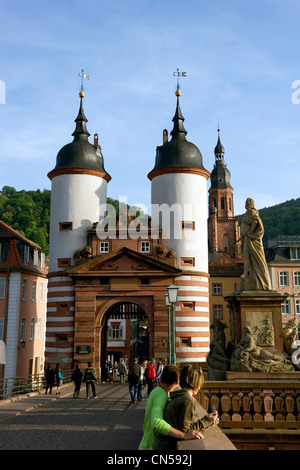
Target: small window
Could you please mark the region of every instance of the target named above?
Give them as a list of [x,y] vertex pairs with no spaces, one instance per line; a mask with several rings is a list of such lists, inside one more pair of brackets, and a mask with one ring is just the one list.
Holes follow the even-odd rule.
[[100,279],[100,285],[109,285],[110,283],[110,278],[108,277],[103,277],[101,278]]
[[37,283],[34,279],[32,286],[32,302],[36,302],[36,291]]
[[293,260],[300,260],[300,248],[291,248],[290,251],[290,258]]
[[180,346],[185,347],[191,347],[191,338],[189,337],[183,337],[185,338],[180,338]]
[[182,310],[187,310],[194,311],[195,306],[195,302],[191,301],[182,301],[180,304],[181,311]]
[[25,341],[26,327],[26,318],[21,318],[20,335],[20,341]]
[[191,266],[189,267],[195,266],[195,258],[187,258],[183,257],[185,258],[181,258],[181,266]]
[[109,242],[100,242],[99,248],[99,252],[102,253],[108,253],[109,251]]
[[279,285],[282,286],[288,286],[289,284],[288,272],[287,272],[284,271],[279,273]]
[[30,329],[30,340],[32,341],[34,340],[35,326],[35,320],[34,316],[31,320]]
[[222,319],[223,315],[222,309],[222,305],[214,305],[213,308],[213,313],[214,319]]
[[150,283],[150,279],[148,277],[144,277],[142,278],[141,279],[141,285],[149,285]]
[[43,269],[45,268],[45,254],[41,252],[40,255],[40,268]]
[[293,273],[294,279],[294,286],[296,287],[300,287],[300,272],[298,271],[299,272],[295,272]]
[[141,241],[141,243],[140,248],[142,253],[150,253],[150,241]]
[[0,318],[0,340],[3,341],[4,339],[4,318]]
[[29,264],[30,254],[30,247],[26,245],[24,247],[24,264],[28,265]]
[[195,222],[191,221],[182,221],[181,224],[181,229],[184,230],[195,230]]
[[300,300],[296,300],[295,303],[295,311],[297,315],[300,315]]
[[62,343],[66,343],[68,340],[68,336],[66,335],[60,335],[56,336],[56,341]]
[[58,268],[66,268],[71,267],[71,258],[66,258],[62,259],[58,259]]
[[290,301],[288,300],[286,300],[282,302],[282,306],[281,307],[282,311],[282,315],[289,315],[290,313]]
[[59,313],[64,313],[68,311],[70,304],[69,302],[58,302],[56,305],[56,312]]
[[38,321],[38,339],[41,340],[42,336],[42,318],[39,318]]
[[2,277],[1,279],[0,277],[0,299],[5,299],[5,294],[6,282],[6,278]]
[[34,258],[33,263],[36,268],[38,266],[39,252],[37,249],[34,249]]
[[27,293],[28,283],[27,279],[23,279],[22,288],[22,299],[23,301],[27,301]]
[[213,284],[213,295],[222,295],[222,284]]
[[71,231],[72,229],[72,222],[60,222],[59,225],[59,230],[62,231]]
[[44,300],[44,285],[42,282],[40,285],[40,302],[42,303]]

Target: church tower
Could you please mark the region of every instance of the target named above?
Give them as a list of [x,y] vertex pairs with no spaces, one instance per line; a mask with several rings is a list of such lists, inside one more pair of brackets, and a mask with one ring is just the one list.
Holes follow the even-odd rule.
[[84,114],[83,105],[84,93],[82,89],[79,94],[80,100],[79,112],[75,120],[76,126],[73,135],[74,139],[60,150],[57,155],[55,168],[47,174],[51,182],[50,244],[49,251],[48,297],[46,351],[46,362],[58,362],[71,363],[73,352],[74,304],[74,292],[73,281],[65,274],[65,270],[74,266],[74,256],[76,252],[85,248],[87,244],[87,231],[94,223],[99,221],[100,213],[100,205],[106,204],[107,194],[107,184],[111,178],[104,168],[104,161],[96,134],[94,144],[89,143],[88,139],[90,135],[86,127],[87,119]]
[[184,118],[182,114],[179,101],[181,93],[178,86],[176,93],[177,101],[170,141],[166,129],[163,134],[163,145],[157,148],[155,166],[148,176],[151,182],[151,219],[161,230],[161,244],[177,255],[177,267],[182,270],[182,274],[176,278],[176,284],[179,288],[176,309],[176,354],[178,363],[203,361],[207,356],[209,349],[209,292],[208,269],[207,234],[207,181],[210,175],[203,165],[202,155],[197,147],[186,139],[187,132],[183,124]]
[[214,151],[215,155],[215,164],[210,178],[211,182],[211,186],[209,190],[209,207],[208,230],[209,252],[216,253],[224,252],[234,259],[241,257],[241,246],[239,241],[240,237],[240,231],[238,221],[238,217],[234,217],[234,210],[233,189],[230,183],[231,174],[227,168],[224,158],[225,150],[221,142],[220,135],[220,131],[218,128],[218,140]]

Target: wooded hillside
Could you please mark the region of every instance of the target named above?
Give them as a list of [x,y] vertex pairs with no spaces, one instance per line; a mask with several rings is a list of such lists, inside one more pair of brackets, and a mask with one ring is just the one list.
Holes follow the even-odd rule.
[[[1,220],[34,242],[40,245],[47,255],[49,248],[50,201],[51,194],[50,190],[17,191],[14,187],[4,186],[0,192],[0,220]],[[300,235],[300,198],[296,198],[271,207],[261,209],[259,212],[264,225],[265,230],[264,243],[267,244],[268,239],[272,239],[278,235]],[[108,203],[114,206],[116,210],[116,216],[119,212],[119,201],[108,197]]]

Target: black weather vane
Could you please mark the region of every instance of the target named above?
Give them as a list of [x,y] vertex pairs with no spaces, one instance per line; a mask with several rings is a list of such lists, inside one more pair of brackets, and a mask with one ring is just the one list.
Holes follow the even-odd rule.
[[180,90],[179,79],[179,77],[186,77],[186,72],[180,72],[178,68],[177,67],[177,71],[173,73],[174,74],[172,75],[177,77],[177,90]]

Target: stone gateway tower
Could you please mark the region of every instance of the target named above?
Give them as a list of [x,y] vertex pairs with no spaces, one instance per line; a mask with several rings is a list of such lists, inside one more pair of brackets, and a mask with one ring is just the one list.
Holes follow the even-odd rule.
[[181,274],[176,279],[176,284],[179,288],[176,310],[176,348],[177,362],[201,362],[205,359],[209,350],[209,298],[208,265],[207,232],[207,181],[210,174],[204,167],[201,153],[197,147],[186,139],[187,132],[183,124],[184,118],[182,114],[179,101],[181,93],[178,88],[176,92],[177,102],[170,142],[166,129],[164,133],[164,141],[162,146],[157,147],[157,153],[154,169],[147,175],[151,182],[152,221],[158,225],[161,231],[161,244],[177,254],[177,267],[181,270]]
[[83,105],[84,91],[79,92],[80,104],[78,115],[75,120],[76,126],[73,134],[74,138],[72,142],[64,146],[57,155],[55,168],[47,174],[51,182],[51,206],[50,229],[49,266],[46,349],[46,361],[51,362],[59,362],[63,359],[64,363],[69,363],[71,368],[73,357],[74,295],[73,281],[66,275],[65,271],[74,265],[74,256],[78,250],[83,250],[87,244],[87,230],[94,222],[99,220],[100,204],[106,204],[107,194],[107,183],[111,178],[104,168],[104,163],[102,154],[96,138],[93,146],[88,139],[90,135],[86,127],[87,119],[84,114]]

